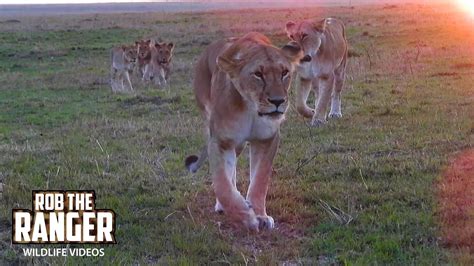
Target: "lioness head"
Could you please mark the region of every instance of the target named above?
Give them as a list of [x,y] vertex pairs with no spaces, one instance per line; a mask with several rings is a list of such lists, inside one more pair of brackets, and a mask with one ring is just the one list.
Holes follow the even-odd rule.
[[124,54],[124,59],[127,61],[131,63],[135,63],[137,59],[138,55],[137,51],[137,47],[133,45],[131,46],[124,46],[126,45],[122,46],[122,50]]
[[223,72],[227,73],[237,90],[241,95],[253,108],[257,112],[259,116],[264,116],[272,118],[279,118],[284,114],[288,106],[288,91],[291,81],[294,65],[299,61],[302,56],[301,50],[297,44],[293,43],[285,46],[281,49],[272,46],[266,37],[258,33],[250,33],[235,42],[220,55],[217,59],[217,65]]
[[321,43],[321,37],[325,30],[327,21],[326,19],[322,19],[324,20],[312,21],[307,20],[297,23],[291,21],[286,23],[286,31],[289,38],[294,41],[298,43],[303,50],[305,56],[301,59],[301,63],[310,62],[316,54],[320,47]]
[[160,64],[167,64],[170,62],[173,55],[174,45],[171,41],[170,43],[157,43],[155,44],[156,54],[157,52],[156,57],[154,60],[155,60]]
[[151,53],[150,46],[151,40],[142,40],[135,42],[135,44],[137,48],[138,58],[139,60],[143,60],[147,59],[151,57]]

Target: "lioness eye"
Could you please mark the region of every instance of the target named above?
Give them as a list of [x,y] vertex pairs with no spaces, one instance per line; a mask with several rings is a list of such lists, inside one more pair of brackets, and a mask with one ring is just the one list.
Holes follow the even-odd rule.
[[289,71],[285,69],[286,70],[283,70],[282,74],[282,78],[286,77],[288,75]]
[[289,36],[291,37],[289,38],[294,39],[294,36],[292,35]]
[[304,33],[302,35],[302,39],[305,39],[308,35]]
[[258,78],[261,79],[263,78],[263,76],[262,72],[258,71],[253,74]]

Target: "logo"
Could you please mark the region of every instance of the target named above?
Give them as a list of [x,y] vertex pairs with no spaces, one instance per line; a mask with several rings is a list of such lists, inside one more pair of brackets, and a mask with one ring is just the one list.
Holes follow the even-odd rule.
[[73,243],[88,244],[86,243],[101,244],[116,244],[115,235],[116,224],[114,211],[109,209],[95,209],[95,191],[41,191],[37,190],[32,192],[32,210],[24,209],[13,209],[12,216],[13,225],[12,236],[12,244],[52,244]]

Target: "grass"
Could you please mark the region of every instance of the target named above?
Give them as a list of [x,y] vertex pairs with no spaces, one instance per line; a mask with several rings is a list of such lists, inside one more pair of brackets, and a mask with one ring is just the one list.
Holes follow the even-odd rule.
[[[206,264],[210,263],[303,264],[371,264],[422,265],[468,263],[474,259],[468,252],[456,255],[444,248],[439,226],[434,184],[448,163],[448,158],[460,151],[472,148],[474,128],[473,88],[474,36],[469,19],[463,19],[455,9],[442,6],[402,5],[388,9],[378,6],[357,7],[353,9],[335,8],[288,9],[260,11],[245,10],[235,14],[227,11],[189,14],[120,14],[121,20],[114,19],[113,15],[92,15],[18,18],[22,23],[0,24],[0,79],[3,85],[0,89],[0,183],[4,184],[0,210],[0,259],[2,263],[131,264]],[[184,156],[197,152],[203,143],[200,116],[194,103],[191,86],[193,64],[204,47],[216,38],[240,35],[252,30],[264,32],[278,45],[285,43],[284,25],[287,20],[298,20],[318,16],[334,16],[345,20],[351,49],[359,56],[351,58],[348,70],[349,77],[343,97],[343,117],[321,129],[309,128],[292,107],[282,130],[282,142],[274,166],[274,176],[268,197],[269,213],[277,221],[277,230],[253,235],[234,228],[222,217],[212,212],[214,200],[206,167],[195,175],[188,174],[183,167]],[[97,197],[97,208],[113,208],[117,214],[117,245],[106,247],[105,257],[26,258],[21,255],[21,246],[11,246],[11,208],[30,208],[31,189],[95,189]],[[142,37],[156,37],[176,43],[175,66],[170,89],[165,91],[135,82],[138,90],[134,94],[112,95],[107,83],[110,46],[131,42]],[[245,153],[240,161],[238,172],[241,191],[248,185],[248,165]]]

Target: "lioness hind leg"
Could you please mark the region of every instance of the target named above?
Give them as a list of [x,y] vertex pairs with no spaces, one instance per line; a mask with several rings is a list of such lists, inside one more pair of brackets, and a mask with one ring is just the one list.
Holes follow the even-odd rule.
[[316,106],[314,115],[311,124],[313,126],[318,127],[322,126],[327,122],[326,117],[327,113],[327,109],[330,99],[331,93],[334,87],[334,74],[330,74],[324,76],[319,79],[319,91],[318,96],[316,102]]
[[345,59],[344,61],[335,71],[335,83],[334,90],[332,95],[331,104],[331,108],[329,116],[331,118],[340,118],[342,117],[341,106],[341,92],[343,88],[345,80],[345,70],[346,66]]

